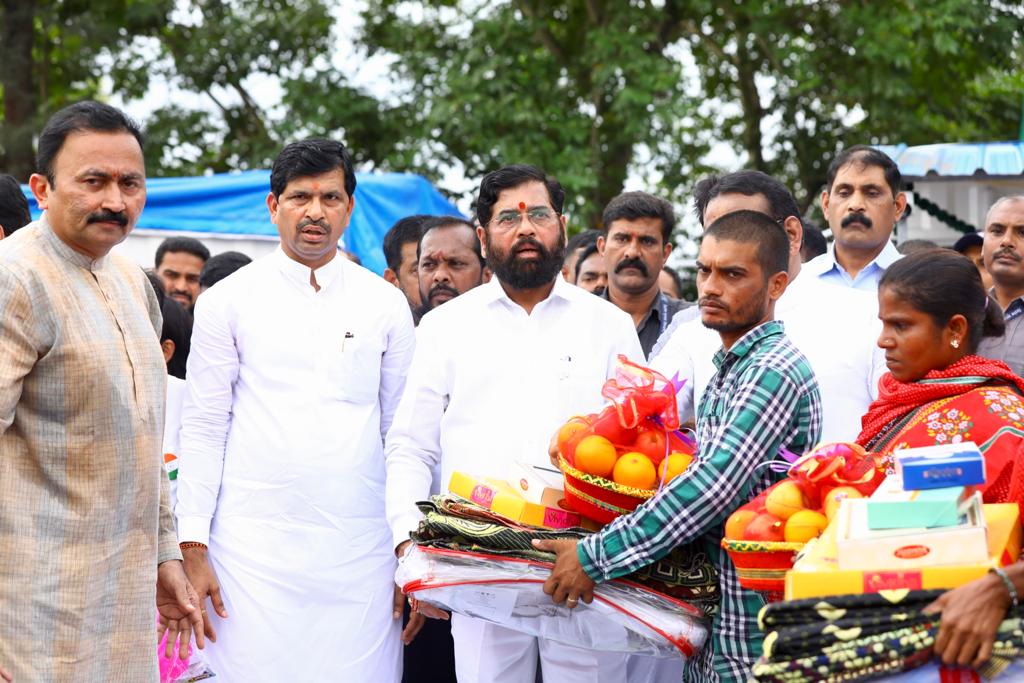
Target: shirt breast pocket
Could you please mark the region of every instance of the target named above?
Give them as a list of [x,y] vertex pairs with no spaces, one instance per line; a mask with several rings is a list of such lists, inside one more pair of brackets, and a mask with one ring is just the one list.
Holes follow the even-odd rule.
[[361,336],[346,332],[336,358],[332,359],[327,377],[329,384],[329,394],[339,400],[362,405],[376,402],[379,394],[381,360],[385,349],[383,339],[370,335]]

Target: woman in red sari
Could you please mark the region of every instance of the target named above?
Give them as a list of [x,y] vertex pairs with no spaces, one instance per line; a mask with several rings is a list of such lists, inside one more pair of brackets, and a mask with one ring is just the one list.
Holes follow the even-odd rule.
[[1024,379],[1014,374],[1004,363],[972,355],[982,337],[1002,335],[1005,326],[998,306],[989,301],[976,268],[967,258],[946,249],[928,249],[903,258],[889,268],[879,283],[879,316],[884,324],[877,344],[885,350],[889,372],[881,378],[879,396],[862,420],[863,430],[856,441],[868,450],[889,455],[895,450],[970,441],[978,445],[985,457],[987,482],[982,491],[984,502],[1024,502]]

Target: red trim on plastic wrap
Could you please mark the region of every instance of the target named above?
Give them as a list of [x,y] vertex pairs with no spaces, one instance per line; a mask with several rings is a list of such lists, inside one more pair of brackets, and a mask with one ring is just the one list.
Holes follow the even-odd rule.
[[[423,590],[471,585],[518,584],[526,583],[543,584],[544,581],[537,579],[504,579],[481,581],[457,581],[441,583],[429,583],[419,579],[406,583],[402,588],[403,593],[408,594]],[[594,598],[642,624],[670,642],[688,658],[692,658],[696,651],[692,643],[684,637],[676,638],[608,599],[595,594]],[[483,553],[459,551],[439,548],[429,548],[420,546],[417,550],[427,553],[460,557],[476,557],[528,564],[544,568],[554,567],[551,563]],[[691,605],[670,596],[657,593],[660,598],[679,606],[694,616],[703,617],[702,613]],[[656,592],[641,584],[617,579],[611,581],[652,593]]]

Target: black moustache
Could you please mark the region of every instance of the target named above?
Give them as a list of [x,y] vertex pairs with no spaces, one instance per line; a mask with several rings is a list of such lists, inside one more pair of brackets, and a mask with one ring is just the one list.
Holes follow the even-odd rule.
[[851,214],[843,218],[841,222],[841,227],[845,228],[854,223],[860,223],[869,229],[872,227],[872,222],[870,218],[864,214],[854,213],[856,214]]
[[514,244],[512,248],[513,252],[517,251],[526,246],[532,247],[541,253],[546,255],[546,251],[541,243],[537,240],[533,238],[523,238],[523,239]]
[[316,221],[305,219],[297,225],[297,230],[301,230],[307,227],[311,226],[315,226],[320,228],[325,231],[329,232],[330,230],[329,225],[322,221]]
[[627,268],[632,267],[637,268],[644,276],[648,276],[648,270],[645,263],[638,259],[627,259],[620,262],[615,268],[615,272],[618,273]]
[[1022,258],[1012,250],[1008,249],[1001,249],[993,254],[993,259],[996,259],[1004,257],[1010,258],[1018,261]]
[[104,211],[101,212],[90,214],[87,219],[87,223],[106,222],[115,222],[121,225],[122,227],[127,225],[128,220],[126,214],[119,212],[114,212]]
[[706,304],[713,304],[725,310],[728,310],[728,308],[724,303],[719,300],[710,297],[708,298],[698,298],[698,307],[702,306]]
[[428,294],[428,298],[431,298],[440,293],[449,293],[453,297],[460,295],[456,290],[449,286],[445,285],[437,285],[430,289]]

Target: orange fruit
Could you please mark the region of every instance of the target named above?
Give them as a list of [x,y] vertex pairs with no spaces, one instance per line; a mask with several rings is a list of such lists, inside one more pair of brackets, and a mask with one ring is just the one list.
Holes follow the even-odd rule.
[[784,541],[784,521],[769,512],[764,512],[754,517],[747,525],[744,530],[743,540],[769,542],[780,542]]
[[685,454],[673,452],[666,458],[661,463],[658,468],[659,478],[666,484],[685,470],[692,460],[692,456]]
[[636,452],[628,452],[621,456],[615,464],[612,479],[619,484],[641,489],[653,489],[657,482],[657,473],[654,465],[646,455]]
[[758,513],[756,511],[747,509],[740,509],[733,513],[728,519],[726,523],[724,537],[730,540],[742,540],[747,526]]
[[580,440],[575,449],[575,468],[592,475],[607,478],[611,475],[616,464],[617,454],[616,449],[607,438],[597,435],[590,435]]
[[652,428],[640,431],[636,437],[631,447],[634,451],[642,453],[649,457],[655,465],[660,464],[665,458],[667,450],[667,440],[664,429]]
[[828,521],[831,521],[838,511],[841,501],[845,499],[858,499],[863,497],[861,493],[855,488],[847,486],[840,486],[830,491],[825,497],[823,501],[823,507]]
[[800,510],[788,518],[784,530],[784,539],[788,542],[800,542],[804,543],[819,536],[829,523],[824,514],[811,510]]
[[579,416],[575,416],[567,421],[558,431],[556,439],[558,452],[570,462],[574,462],[574,452],[576,443],[582,439],[582,433],[589,430],[589,423],[585,417]]
[[801,488],[793,481],[784,481],[773,488],[765,500],[765,507],[768,512],[782,519],[787,519],[797,512],[807,508],[807,501]]

